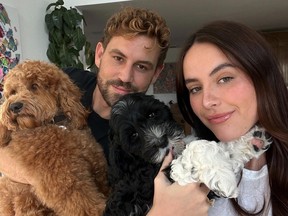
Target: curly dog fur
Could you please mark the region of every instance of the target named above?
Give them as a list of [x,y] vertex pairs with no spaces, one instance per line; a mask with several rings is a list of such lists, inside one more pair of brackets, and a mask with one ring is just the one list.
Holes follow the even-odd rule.
[[[4,100],[0,110],[0,146],[4,153],[14,158],[26,174],[31,177],[31,185],[14,182],[5,176],[0,178],[0,215],[10,216],[15,215],[39,216],[43,215],[74,216],[89,215],[97,216],[102,214],[109,191],[107,176],[107,164],[101,146],[96,142],[86,124],[86,118],[88,113],[80,103],[81,91],[73,84],[65,73],[53,64],[37,61],[25,61],[11,70],[5,78],[4,85]],[[65,128],[56,124],[56,120],[62,116],[63,121],[61,123]]]

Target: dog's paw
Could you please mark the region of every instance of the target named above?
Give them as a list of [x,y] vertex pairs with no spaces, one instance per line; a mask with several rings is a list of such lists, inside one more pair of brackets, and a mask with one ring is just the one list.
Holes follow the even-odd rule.
[[270,146],[272,142],[272,137],[266,133],[264,128],[258,128],[253,133],[253,137],[255,138],[251,140],[251,144],[253,145],[255,151],[266,151]]
[[267,151],[270,146],[272,142],[272,140],[271,136],[267,134],[264,128],[257,126],[255,126],[247,133],[246,138],[249,139],[249,144],[252,145],[254,152],[254,157],[258,157],[266,151]]

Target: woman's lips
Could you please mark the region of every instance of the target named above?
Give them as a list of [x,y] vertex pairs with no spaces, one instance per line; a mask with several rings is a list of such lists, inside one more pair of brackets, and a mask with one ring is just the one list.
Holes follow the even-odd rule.
[[231,112],[223,113],[210,116],[207,117],[208,121],[213,124],[219,124],[224,122],[228,120],[231,116],[233,112],[233,111]]

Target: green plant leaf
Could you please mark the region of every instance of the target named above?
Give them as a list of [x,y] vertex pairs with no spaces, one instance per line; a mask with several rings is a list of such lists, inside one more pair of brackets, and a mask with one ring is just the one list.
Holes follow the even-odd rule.
[[69,28],[64,22],[63,29],[65,36],[66,36],[72,40],[73,38],[74,33],[75,35],[75,29],[73,29]]
[[57,6],[62,5],[64,5],[64,1],[63,0],[59,0],[55,3],[53,3],[49,4],[46,8],[46,12],[47,11],[53,6],[54,6],[54,10]]
[[63,14],[63,19],[65,23],[66,23],[68,27],[72,29],[75,28],[79,25],[81,25],[82,19],[83,18],[79,15],[77,10],[75,9],[69,9],[71,10],[67,10],[67,12]]
[[46,14],[45,16],[45,20],[46,26],[49,32],[53,30],[54,26],[54,21],[53,23],[52,15],[50,14]]
[[84,45],[85,45],[86,39],[85,35],[83,33],[82,29],[79,27],[77,27],[75,33],[73,35],[73,41],[77,50],[79,50],[79,51],[83,49]]
[[[94,50],[91,50],[90,45],[85,36],[81,27],[82,27],[83,21],[86,25],[83,15],[75,8],[67,9],[64,5],[64,0],[57,0],[56,3],[49,4],[46,9],[45,21],[49,34],[49,41],[50,43],[46,52],[47,55],[50,61],[54,63],[60,67],[67,67],[72,66],[82,68],[84,67],[81,61],[80,56],[80,52],[85,45],[85,56],[86,62],[90,62],[95,65],[94,60],[95,53]],[[48,10],[54,7],[49,14]]]
[[50,43],[46,52],[46,54],[48,58],[51,62],[53,62],[57,64],[58,61],[59,63],[59,59],[56,57],[58,56],[56,47],[55,46],[53,43]]
[[52,12],[51,12],[53,24],[60,30],[62,29],[63,23],[63,19],[62,21],[63,14],[61,10],[60,9],[56,9]]
[[49,40],[55,44],[55,46],[61,47],[60,46],[65,43],[64,39],[63,38],[62,32],[57,31],[59,30],[55,30],[51,32],[50,31],[49,38],[52,40]]

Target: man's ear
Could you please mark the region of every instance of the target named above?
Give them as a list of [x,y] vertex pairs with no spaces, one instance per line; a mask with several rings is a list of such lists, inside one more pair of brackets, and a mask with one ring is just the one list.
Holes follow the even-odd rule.
[[103,44],[102,42],[98,42],[96,46],[95,53],[95,63],[98,68],[99,68],[102,56],[103,56],[104,50]]
[[151,84],[154,84],[159,76],[164,67],[164,64],[157,66],[154,76],[153,76]]

